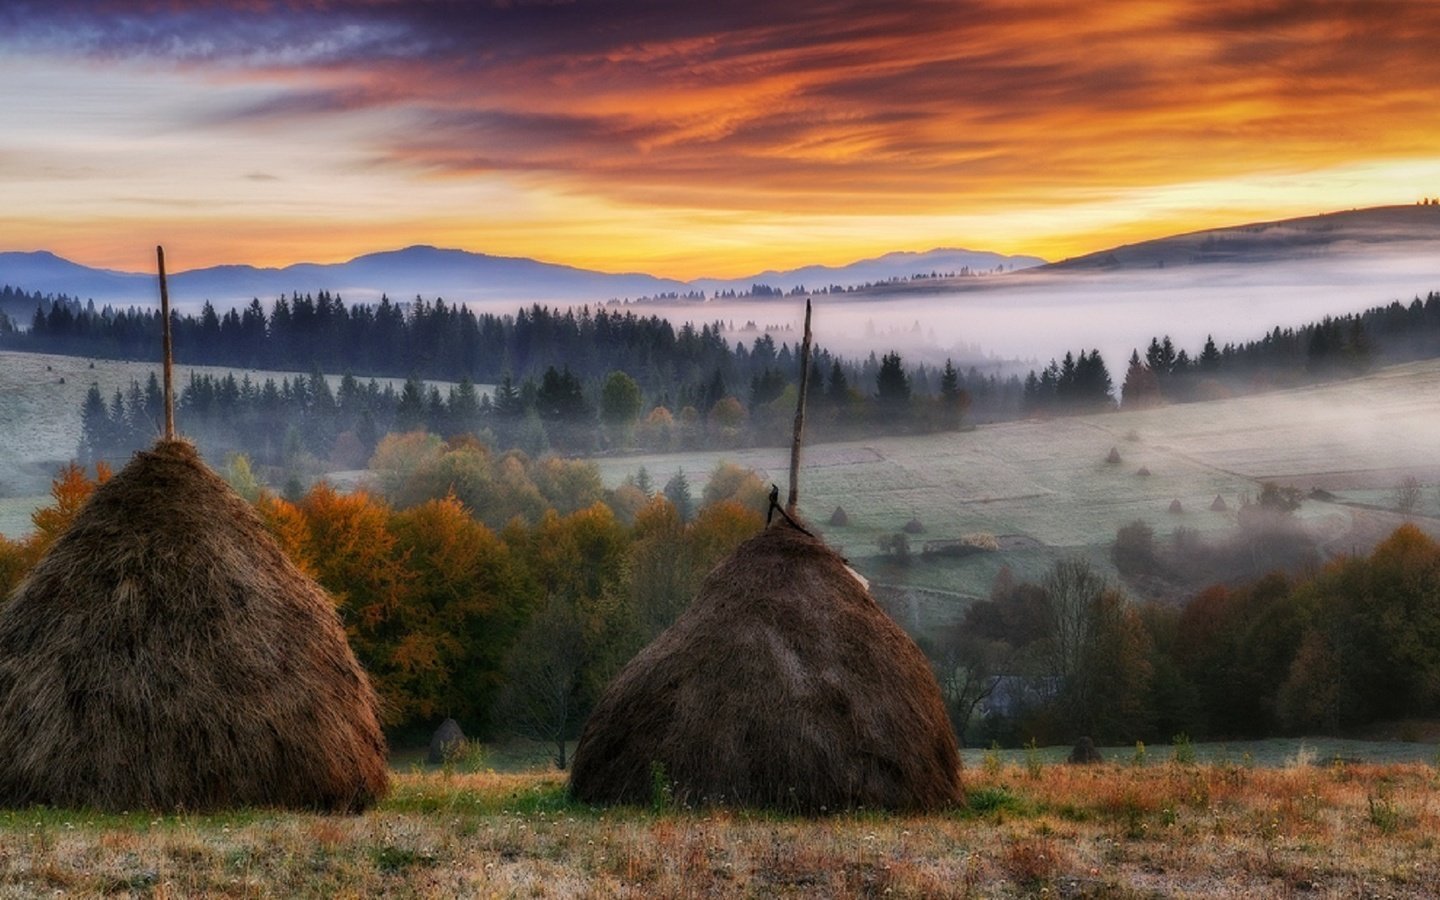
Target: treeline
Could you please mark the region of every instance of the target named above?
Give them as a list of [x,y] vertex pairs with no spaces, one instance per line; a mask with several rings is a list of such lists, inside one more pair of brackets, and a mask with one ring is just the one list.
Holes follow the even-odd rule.
[[[1330,317],[1296,328],[1275,327],[1258,340],[1217,345],[1211,335],[1195,355],[1175,346],[1169,335],[1153,338],[1142,356],[1137,347],[1128,361],[1120,391],[1120,408],[1141,409],[1167,402],[1208,400],[1364,374],[1377,365],[1440,357],[1440,293],[1430,292],[1425,299],[1374,307],[1358,314]],[[1112,376],[1097,350],[1081,350],[1029,373],[1024,382],[1021,407],[1026,415],[1069,415],[1115,410]]]
[[[493,452],[473,442],[445,443],[428,434],[387,438],[377,454],[378,484],[373,492],[340,493],[322,482],[290,501],[258,488],[243,457],[232,459],[223,474],[250,500],[292,560],[318,580],[335,598],[352,647],[378,686],[387,727],[395,734],[432,729],[443,717],[456,717],[473,734],[516,732],[549,742],[572,738],[610,674],[678,615],[712,566],[763,524],[764,487],[751,473],[721,464],[701,497],[690,498],[684,485],[671,484],[669,495],[628,484],[607,492],[592,465]],[[95,477],[72,465],[54,481],[54,503],[34,513],[35,533],[23,541],[0,540],[0,594],[2,598],[63,530],[108,469],[102,466]],[[671,495],[695,509],[682,517]]]
[[1081,351],[1077,354],[1066,352],[1062,362],[1057,363],[1054,359],[1038,374],[1033,370],[1027,375],[1023,390],[1023,408],[1027,415],[1046,414],[1078,414],[1114,410],[1115,404],[1112,396],[1113,384],[1108,368],[1098,350]]
[[1349,556],[1299,576],[1279,571],[1201,590],[1184,603],[1135,603],[1082,559],[1062,560],[1041,583],[1021,583],[1002,572],[988,598],[975,604],[929,648],[959,730],[976,742],[1073,742],[1082,736],[1113,744],[1172,739],[1176,735],[1211,740],[1311,733],[1339,734],[1376,722],[1440,715],[1440,545],[1412,525],[1404,525],[1367,556]]
[[1211,336],[1194,356],[1175,347],[1169,336],[1153,338],[1142,357],[1137,349],[1131,356],[1120,392],[1123,409],[1142,409],[1163,402],[1206,400],[1365,374],[1375,366],[1440,356],[1440,293],[1431,291],[1423,301],[1417,296],[1408,305],[1397,301],[1356,314],[1325,318],[1298,328],[1275,328],[1256,341],[1218,345]]
[[[482,394],[468,378],[443,388],[412,377],[398,387],[348,375],[334,381],[319,373],[276,379],[192,374],[179,390],[176,415],[183,431],[214,459],[231,452],[244,452],[258,464],[303,479],[327,470],[361,468],[386,433],[425,430],[449,436],[471,435],[491,446],[537,455],[550,450],[580,454],[609,449],[669,450],[784,443],[789,437],[798,389],[776,366],[753,378],[743,400],[727,392],[723,378],[715,376],[695,405],[672,410],[663,404],[647,405],[641,385],[618,369],[591,387],[567,367],[546,369],[539,378],[502,378],[492,393]],[[900,355],[892,353],[860,365],[861,376],[872,371],[873,393],[856,388],[839,361],[832,361],[828,379],[817,365],[811,368],[807,428],[812,439],[823,440],[876,432],[924,432],[959,429],[975,407],[990,411],[1018,402],[1019,384],[947,365],[932,379],[923,367],[908,374]],[[159,381],[153,373],[144,385],[137,381],[105,398],[93,384],[81,408],[82,434],[77,453],[82,462],[121,461],[156,437],[162,413]]]

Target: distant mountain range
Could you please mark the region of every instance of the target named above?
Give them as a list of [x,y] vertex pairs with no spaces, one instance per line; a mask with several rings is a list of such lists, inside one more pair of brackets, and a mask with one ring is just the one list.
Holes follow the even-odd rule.
[[[223,309],[258,298],[267,303],[280,295],[330,290],[350,301],[375,301],[384,293],[397,300],[442,297],[451,302],[593,302],[695,292],[746,292],[756,283],[787,291],[802,285],[812,289],[832,285],[850,286],[912,276],[1031,267],[1043,264],[1041,258],[942,248],[923,253],[893,253],[841,267],[813,266],[787,271],[769,271],[742,278],[681,281],[637,273],[612,274],[533,260],[414,245],[401,250],[364,255],[340,264],[302,263],[276,269],[231,264],[170,274],[171,297],[181,306],[197,306],[206,299]],[[0,253],[0,285],[121,305],[155,303],[157,292],[155,275],[90,268],[43,251]]]
[[[703,278],[687,282],[639,273],[606,273],[533,260],[422,246],[366,255],[338,264],[301,263],[281,268],[228,265],[173,273],[170,280],[172,297],[181,308],[194,308],[207,299],[222,309],[258,298],[267,303],[282,295],[330,290],[351,302],[376,300],[384,293],[397,300],[441,297],[452,302],[504,304],[597,302],[690,293],[745,292],[759,283],[784,291],[882,283],[919,275],[942,275],[937,281],[916,282],[912,288],[997,287],[997,280],[946,279],[953,273],[1021,270],[1050,277],[1093,272],[1137,272],[1225,263],[1255,265],[1381,257],[1386,251],[1440,255],[1440,206],[1417,205],[1370,208],[1201,231],[1126,245],[1050,264],[1037,257],[955,249],[892,253],[842,266],[812,266],[727,279]],[[0,285],[121,305],[154,305],[157,293],[154,274],[90,268],[45,252],[0,252]]]

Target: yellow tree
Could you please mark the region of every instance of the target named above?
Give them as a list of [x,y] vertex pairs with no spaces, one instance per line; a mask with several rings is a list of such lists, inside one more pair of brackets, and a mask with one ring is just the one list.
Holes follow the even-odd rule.
[[533,607],[536,590],[507,547],[488,527],[476,521],[453,495],[395,514],[391,523],[397,550],[410,573],[401,614],[404,635],[391,657],[398,676],[403,675],[413,714],[422,718],[444,715],[462,719],[473,727],[484,724],[501,681],[504,656],[516,632]]

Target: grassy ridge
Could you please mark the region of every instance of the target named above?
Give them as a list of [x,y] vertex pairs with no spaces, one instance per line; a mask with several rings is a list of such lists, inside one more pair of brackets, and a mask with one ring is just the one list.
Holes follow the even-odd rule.
[[966,771],[970,806],[946,814],[910,817],[860,812],[813,820],[731,810],[595,809],[570,803],[556,774],[411,774],[398,776],[395,793],[380,809],[359,818],[248,811],[216,816],[97,815],[51,810],[0,812],[0,893],[123,893],[159,896],[775,896],[1142,896],[1169,895],[1233,897],[1304,892],[1317,896],[1428,896],[1439,879],[1437,773],[1426,764],[1298,766],[1279,769],[1169,764],[1145,766],[986,765]]

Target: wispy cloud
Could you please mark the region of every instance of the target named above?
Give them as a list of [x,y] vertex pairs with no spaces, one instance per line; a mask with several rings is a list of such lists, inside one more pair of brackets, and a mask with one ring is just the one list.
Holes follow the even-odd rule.
[[1095,5],[1056,0],[900,0],[885,4],[849,0],[749,1],[681,6],[660,0],[417,2],[381,0],[106,0],[23,2],[0,6],[0,52],[143,66],[264,89],[263,95],[229,98],[188,114],[197,128],[324,129],[331,120],[375,113],[356,150],[373,164],[436,179],[511,177],[555,192],[647,207],[845,215],[939,214],[1025,204],[1078,204],[1141,189],[1434,155],[1440,133],[1433,111],[1440,101],[1440,4],[1386,0],[1317,3],[1312,0],[1123,0]]

